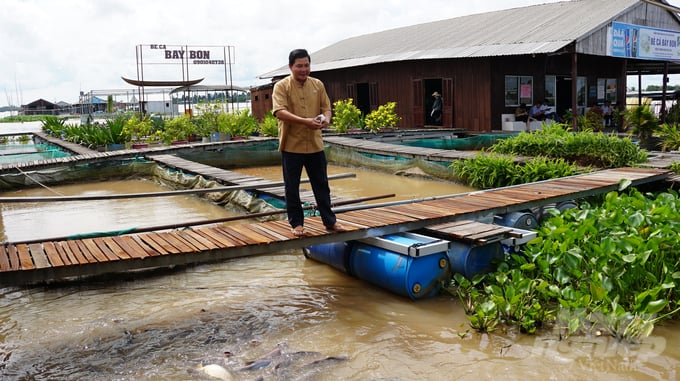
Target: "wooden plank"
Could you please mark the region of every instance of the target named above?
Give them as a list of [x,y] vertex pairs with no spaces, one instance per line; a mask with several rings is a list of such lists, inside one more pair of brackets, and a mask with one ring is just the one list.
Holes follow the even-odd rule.
[[130,240],[125,238],[127,236],[116,236],[112,238],[114,241],[121,249],[125,251],[128,256],[139,259],[149,256],[146,251],[141,249],[135,242],[130,242]]
[[28,244],[29,251],[34,263],[36,268],[40,269],[41,268],[46,268],[51,267],[50,262],[47,256],[43,250],[43,246],[38,243]]
[[239,246],[245,246],[251,244],[258,244],[258,242],[249,238],[233,228],[235,226],[230,226],[228,227],[217,227],[215,228],[219,233],[228,237],[236,242],[240,242]]
[[213,249],[218,248],[212,242],[189,229],[185,229],[177,232],[183,239],[189,242],[200,251],[204,251]]
[[222,234],[220,230],[216,227],[209,227],[211,228],[206,228],[199,230],[199,233],[204,235],[208,237],[218,244],[222,248],[241,246],[243,245],[243,243],[228,236],[224,234]]
[[96,261],[93,257],[89,257],[89,258],[83,253],[81,251],[78,246],[74,241],[70,240],[66,241],[65,242],[66,247],[67,246],[78,262],[80,264],[86,264],[92,262],[96,262]]
[[151,247],[161,255],[166,255],[172,253],[166,246],[168,245],[165,241],[160,239],[156,234],[151,233],[147,233],[138,236],[138,238]]
[[106,243],[103,237],[96,237],[92,239],[92,244],[96,245],[99,250],[106,256],[109,261],[116,261],[121,259]]
[[106,244],[106,245],[118,258],[123,259],[127,259],[132,258],[124,249],[120,247],[116,241],[111,237],[100,237],[101,241]]
[[274,229],[272,229],[269,223],[258,223],[250,225],[251,228],[257,230],[262,234],[268,236],[273,241],[285,241],[289,239],[289,238],[276,232]]
[[177,236],[174,232],[158,232],[158,236],[163,239],[171,245],[177,250],[177,253],[181,253],[196,252],[196,248],[190,245]]
[[81,241],[85,248],[91,252],[99,262],[105,262],[118,260],[118,257],[111,253],[105,245],[104,246],[106,252],[100,248],[92,238],[82,239]]
[[83,251],[83,247],[84,248],[79,240],[70,240],[69,239],[68,244],[71,249],[76,255],[76,256],[80,255],[85,259],[85,263],[96,263],[98,262],[96,258],[87,250]]
[[154,233],[153,232],[142,235],[136,237],[141,240],[145,243],[154,248],[154,250],[160,253],[161,255],[174,254],[181,252],[180,250],[164,239],[160,233]]
[[241,233],[256,241],[260,244],[268,244],[277,240],[273,236],[264,231],[257,229],[257,224],[240,224],[231,228],[237,230]]
[[32,260],[30,254],[29,250],[28,245],[24,244],[17,244],[16,247],[19,259],[20,265],[20,270],[31,270],[35,268]]
[[53,242],[44,242],[43,245],[46,254],[51,264],[56,267],[63,266],[70,263],[67,257],[59,252]]
[[57,249],[61,254],[63,258],[64,254],[68,259],[71,264],[72,265],[76,265],[80,264],[79,260],[78,259],[75,255],[70,249],[67,244],[67,241],[59,241],[54,243]]
[[11,266],[9,258],[8,250],[8,246],[4,244],[0,252],[0,271],[9,271],[11,270]]
[[161,254],[155,250],[151,247],[143,242],[138,235],[127,235],[121,237],[126,240],[131,247],[135,247],[149,256],[157,256]]
[[92,246],[97,250],[92,250],[89,246],[85,244],[84,240],[74,240],[83,254],[84,253],[89,259],[93,259],[97,262],[107,262],[108,260],[104,254],[94,245]]

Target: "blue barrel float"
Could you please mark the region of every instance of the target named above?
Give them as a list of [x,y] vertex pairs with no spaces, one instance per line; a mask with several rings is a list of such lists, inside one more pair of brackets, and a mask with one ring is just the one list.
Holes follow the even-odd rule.
[[515,228],[527,230],[532,230],[538,228],[538,222],[534,214],[530,211],[518,211],[500,215],[494,216],[494,224]]
[[450,263],[451,269],[453,273],[459,273],[469,279],[478,274],[483,274],[495,271],[497,262],[504,258],[504,250],[500,242],[494,242],[482,245],[474,245],[466,242],[456,241],[451,241],[450,249],[447,253]]
[[351,240],[350,242],[341,242],[322,244],[312,246],[303,248],[303,252],[306,257],[328,265],[338,270],[351,275],[349,268],[350,263],[349,263],[352,244]]
[[330,265],[334,268],[400,295],[416,300],[432,297],[439,293],[442,281],[450,280],[450,268],[447,253],[450,242],[414,233],[398,233],[380,237],[368,238],[347,242],[311,246],[304,249],[305,257]]

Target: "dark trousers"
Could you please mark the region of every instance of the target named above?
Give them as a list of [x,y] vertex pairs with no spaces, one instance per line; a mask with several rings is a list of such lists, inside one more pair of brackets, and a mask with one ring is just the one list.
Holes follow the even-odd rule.
[[334,213],[331,209],[330,188],[328,183],[327,168],[327,162],[324,151],[310,154],[289,153],[284,151],[282,154],[282,161],[283,177],[285,185],[285,197],[288,220],[292,227],[303,226],[304,216],[300,198],[300,182],[303,166],[306,171],[316,202],[316,207],[322,219],[323,224],[328,227],[333,226],[336,222],[336,218]]

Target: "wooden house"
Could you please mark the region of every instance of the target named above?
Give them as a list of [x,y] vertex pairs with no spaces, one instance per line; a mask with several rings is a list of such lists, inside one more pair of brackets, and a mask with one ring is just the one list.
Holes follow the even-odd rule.
[[[561,115],[575,109],[581,114],[590,105],[608,100],[617,107],[625,107],[628,75],[665,74],[680,73],[680,20],[676,9],[662,0],[574,0],[484,13],[404,27],[345,39],[311,54],[312,75],[325,82],[331,101],[350,98],[365,114],[387,102],[395,101],[401,119],[400,128],[442,127],[484,132],[502,129],[502,115],[513,113],[520,102],[530,105],[536,101],[546,101]],[[290,74],[286,65],[259,76],[273,82],[250,90],[253,112],[258,118],[271,108],[272,83]],[[443,120],[438,125],[429,117],[435,91],[443,97]],[[652,43],[674,45],[665,52],[661,45],[648,45]],[[287,64],[287,57],[280,58]]]

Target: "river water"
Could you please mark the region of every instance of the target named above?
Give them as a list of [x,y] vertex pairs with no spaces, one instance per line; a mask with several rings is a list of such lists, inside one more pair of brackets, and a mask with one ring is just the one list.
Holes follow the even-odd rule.
[[[532,336],[501,328],[487,335],[471,331],[457,298],[445,295],[415,302],[360,281],[328,266],[306,259],[298,249],[161,272],[120,276],[115,280],[76,283],[51,287],[0,288],[0,377],[4,380],[205,380],[224,379],[247,380],[537,380],[674,380],[678,378],[680,327],[674,322],[664,323],[640,344],[620,343],[606,337],[560,337],[559,329],[549,329]],[[141,224],[167,224],[181,221],[230,215],[234,213],[194,197],[171,197],[113,202],[2,205],[2,232],[7,240],[38,235],[59,236],[75,231],[114,230]],[[332,192],[344,199],[393,193],[401,200],[464,192],[469,189],[445,182],[391,175],[354,168],[330,166],[330,173],[356,172],[357,178],[331,181]],[[152,183],[133,179],[20,191],[20,195],[129,193],[165,190]],[[243,168],[243,173],[280,180],[279,167]],[[170,202],[177,212],[167,212]]]

